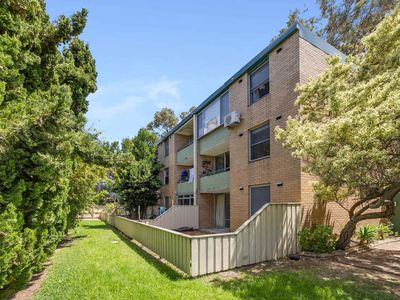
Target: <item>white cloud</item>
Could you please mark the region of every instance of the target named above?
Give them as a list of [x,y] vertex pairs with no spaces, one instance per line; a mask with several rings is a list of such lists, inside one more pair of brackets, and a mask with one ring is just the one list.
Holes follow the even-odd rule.
[[179,86],[181,81],[175,80],[171,80],[166,77],[162,77],[152,82],[146,82],[142,80],[133,80],[121,81],[105,85],[100,85],[96,93],[89,97],[90,106],[87,115],[89,122],[93,124],[107,136],[113,139],[118,139],[122,136],[132,136],[140,128],[146,125],[153,118],[154,112],[164,107],[172,108],[177,113],[188,108],[182,101]]
[[155,100],[159,99],[160,96],[169,96],[175,99],[180,99],[180,93],[178,87],[178,86],[180,82],[178,81],[173,81],[166,79],[168,78],[162,77],[158,82],[150,84],[147,86],[148,92],[150,99]]
[[94,106],[89,112],[89,116],[97,120],[102,120],[111,119],[118,115],[122,113],[130,112],[140,104],[144,102],[144,98],[135,96],[127,96],[124,101],[115,104],[110,106],[98,105],[92,105]]

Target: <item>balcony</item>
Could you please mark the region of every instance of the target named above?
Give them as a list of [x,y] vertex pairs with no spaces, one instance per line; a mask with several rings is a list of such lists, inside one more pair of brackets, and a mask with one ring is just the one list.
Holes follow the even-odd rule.
[[202,137],[199,141],[199,147],[200,155],[215,156],[223,153],[229,151],[229,132],[228,128],[222,127],[217,129],[216,129]]
[[189,194],[193,194],[193,182],[188,182],[188,181],[186,182],[181,182],[177,184],[177,194],[180,195]]
[[193,164],[193,142],[177,152],[176,161],[177,165],[190,166],[194,165]]
[[230,171],[228,170],[222,170],[220,171],[214,172],[210,174],[208,174],[200,178],[200,193],[224,193],[229,192],[230,186]]

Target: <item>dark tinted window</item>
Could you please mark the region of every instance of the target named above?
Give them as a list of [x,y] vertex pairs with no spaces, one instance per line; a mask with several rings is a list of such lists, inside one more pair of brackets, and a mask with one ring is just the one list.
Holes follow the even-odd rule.
[[167,137],[167,139],[164,143],[164,155],[165,157],[169,155],[169,140]]
[[191,195],[179,195],[178,198],[178,205],[194,205],[194,198],[193,194],[189,194]]
[[220,101],[220,107],[221,121],[219,122],[223,123],[224,121],[224,117],[229,114],[229,94],[228,92],[221,96]]
[[258,186],[250,187],[250,197],[251,215],[252,215],[260,209],[265,204],[270,202],[270,187],[266,185],[264,186]]
[[164,171],[164,184],[167,185],[169,184],[169,170],[167,167]]
[[215,161],[215,168],[218,172],[218,170],[223,170],[225,168],[224,159],[224,154],[218,156],[216,156]]
[[266,63],[264,65],[260,67],[260,68],[250,75],[250,104],[252,104],[256,102],[269,93],[269,65],[270,64]]
[[219,155],[215,157],[215,171],[219,171],[221,170],[228,171],[230,167],[230,156],[229,152],[226,152],[226,153]]
[[250,131],[250,150],[249,148],[250,154],[250,160],[253,160],[269,156],[270,154],[270,139],[269,124],[267,124]]

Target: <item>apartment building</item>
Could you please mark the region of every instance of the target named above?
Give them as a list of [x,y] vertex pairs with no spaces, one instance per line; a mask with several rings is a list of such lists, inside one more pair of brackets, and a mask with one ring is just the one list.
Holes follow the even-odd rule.
[[316,204],[313,199],[312,184],[313,178],[302,171],[301,161],[293,158],[274,137],[274,128],[285,124],[287,117],[296,115],[297,109],[294,105],[297,95],[294,90],[297,83],[303,84],[327,69],[326,58],[330,55],[344,55],[300,24],[295,23],[257,55],[203,102],[196,109],[159,141],[159,160],[164,166],[162,177],[163,185],[160,191],[160,205],[168,208],[174,205],[197,205],[199,213],[199,228],[213,232],[234,231],[266,203],[283,203],[300,202],[302,206],[302,223],[327,222],[338,228],[346,218],[346,212],[333,204]]

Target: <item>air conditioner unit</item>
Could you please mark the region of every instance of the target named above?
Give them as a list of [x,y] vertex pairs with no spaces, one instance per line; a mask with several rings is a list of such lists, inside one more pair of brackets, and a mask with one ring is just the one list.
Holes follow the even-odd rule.
[[224,117],[224,127],[232,127],[239,124],[240,122],[240,113],[236,111],[232,111],[232,112]]

